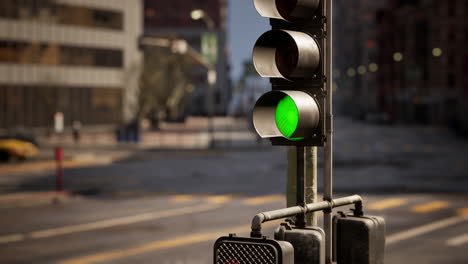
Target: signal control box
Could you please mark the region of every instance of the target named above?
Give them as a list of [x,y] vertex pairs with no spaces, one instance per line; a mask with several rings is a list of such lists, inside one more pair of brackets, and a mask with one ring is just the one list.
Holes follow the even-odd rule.
[[294,264],[294,248],[289,242],[272,240],[265,237],[261,238],[249,238],[237,237],[233,234],[226,237],[221,237],[215,242],[214,249],[214,264]]
[[308,227],[299,229],[293,226],[288,223],[282,223],[275,231],[274,237],[276,240],[287,241],[293,245],[294,249],[295,264],[325,264],[325,233],[321,228],[317,227]]
[[340,213],[333,218],[334,250],[334,257],[338,264],[384,264],[385,236],[385,222],[382,217],[350,214]]

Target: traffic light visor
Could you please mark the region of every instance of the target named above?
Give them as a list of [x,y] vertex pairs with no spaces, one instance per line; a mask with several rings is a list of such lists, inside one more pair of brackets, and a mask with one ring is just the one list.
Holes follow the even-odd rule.
[[319,7],[320,0],[254,0],[254,4],[256,9],[261,16],[269,18],[281,19],[287,21],[292,22],[296,20],[306,19],[311,16],[309,15],[313,12]]
[[316,41],[308,34],[301,32],[285,30],[272,30],[263,34],[256,43],[253,52],[253,59],[254,65],[258,73],[263,77],[291,79],[296,78],[302,78],[312,76],[316,71],[320,62],[320,51]]
[[263,138],[283,137],[292,140],[300,140],[313,134],[313,130],[317,128],[320,120],[320,114],[318,105],[316,101],[312,96],[305,92],[299,91],[272,91],[260,97],[255,106],[253,112],[253,120],[254,126],[258,134]]

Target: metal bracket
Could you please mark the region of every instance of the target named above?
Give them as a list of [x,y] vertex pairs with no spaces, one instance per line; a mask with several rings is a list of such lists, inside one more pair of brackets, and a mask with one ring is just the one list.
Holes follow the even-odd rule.
[[355,206],[354,213],[359,215],[363,215],[363,200],[361,196],[357,195],[352,195],[354,196],[350,196],[331,200],[332,201],[324,201],[315,203],[307,204],[303,206],[297,206],[275,210],[274,211],[264,212],[258,214],[253,218],[251,226],[251,237],[262,237],[261,227],[262,223],[278,219],[294,216],[300,214],[307,214],[313,212],[324,210],[331,210],[335,208],[352,204],[356,205]]

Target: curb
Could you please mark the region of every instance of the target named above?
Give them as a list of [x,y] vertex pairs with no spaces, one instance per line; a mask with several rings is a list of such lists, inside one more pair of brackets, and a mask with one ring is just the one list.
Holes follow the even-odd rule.
[[[51,171],[55,170],[57,165],[55,160],[45,160],[43,161],[35,161],[27,163],[19,164],[9,164],[0,166],[0,176],[6,175],[28,173],[40,172],[45,171]],[[87,167],[96,166],[107,165],[112,163],[120,159],[120,157],[97,157],[93,155],[76,155],[75,157],[63,161],[62,165],[64,169],[71,168]]]
[[0,195],[0,209],[16,208],[21,207],[28,207],[40,205],[49,204],[62,203],[72,199],[72,198],[76,198],[72,193],[65,191],[60,192],[50,191],[43,192],[22,192],[3,195]]

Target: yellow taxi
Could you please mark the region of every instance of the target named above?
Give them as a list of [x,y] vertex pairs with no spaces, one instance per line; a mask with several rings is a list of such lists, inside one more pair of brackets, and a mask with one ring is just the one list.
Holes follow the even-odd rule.
[[0,161],[7,161],[11,159],[11,158],[15,158],[21,160],[25,160],[25,159],[34,157],[38,155],[39,151],[37,146],[31,142],[25,140],[6,137],[0,137]]

